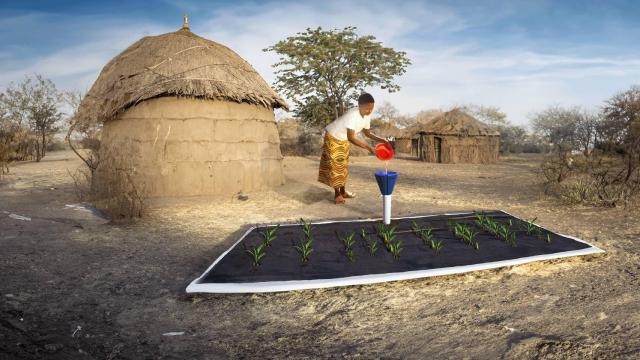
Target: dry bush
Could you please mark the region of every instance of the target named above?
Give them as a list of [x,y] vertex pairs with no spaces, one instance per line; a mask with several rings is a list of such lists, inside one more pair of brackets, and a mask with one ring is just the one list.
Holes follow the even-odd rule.
[[616,156],[604,153],[594,153],[590,157],[562,155],[556,154],[546,158],[540,166],[539,171],[543,181],[545,193],[556,196],[568,204],[581,204],[593,206],[613,207],[620,206],[632,206],[637,205],[640,198],[640,165],[633,162],[628,162],[625,156]]
[[322,144],[322,131],[302,124],[294,119],[288,119],[278,123],[278,129],[280,137],[280,146],[282,155],[287,156],[295,156],[320,155]]
[[90,163],[92,167],[83,167],[70,175],[74,182],[76,194],[79,200],[93,202],[97,208],[109,214],[113,222],[130,222],[144,215],[146,208],[145,184],[140,178],[136,168],[131,159],[136,156],[130,141],[120,145],[116,148],[104,149],[100,151],[89,151],[89,156],[84,157],[86,165]]
[[65,150],[68,148],[67,145],[64,140],[60,139],[56,137],[52,137],[47,143],[46,147],[46,151],[54,151]]
[[129,154],[123,155],[114,155],[112,152],[104,154],[99,166],[95,173],[100,178],[93,177],[94,183],[92,186],[98,196],[96,206],[110,214],[113,222],[127,222],[143,216],[146,206],[146,198],[144,194],[145,189],[144,182],[140,180],[136,168],[131,162]]

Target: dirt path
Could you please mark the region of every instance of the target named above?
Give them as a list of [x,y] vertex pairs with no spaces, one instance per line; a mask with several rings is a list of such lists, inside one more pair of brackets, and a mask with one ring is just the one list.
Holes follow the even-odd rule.
[[[94,359],[339,358],[465,358],[498,359],[636,358],[640,357],[640,223],[637,212],[564,206],[541,196],[531,170],[536,167],[537,157],[507,157],[494,166],[423,164],[408,160],[394,160],[391,167],[401,173],[394,199],[395,215],[476,209],[501,209],[525,218],[538,217],[540,224],[558,232],[578,236],[608,251],[602,256],[561,260],[455,276],[354,287],[260,295],[184,295],[184,288],[236,239],[241,230],[249,224],[294,221],[301,217],[310,219],[378,217],[381,201],[371,173],[380,164],[372,157],[353,158],[350,184],[359,197],[341,208],[331,204],[331,193],[316,181],[317,158],[285,158],[287,185],[267,193],[251,194],[246,202],[233,198],[195,198],[179,201],[156,201],[146,219],[134,225],[116,226],[85,210],[65,206],[76,202],[68,170],[81,165],[69,151],[49,154],[43,162],[18,164],[0,188],[0,358]],[[164,337],[170,331],[185,334]]]

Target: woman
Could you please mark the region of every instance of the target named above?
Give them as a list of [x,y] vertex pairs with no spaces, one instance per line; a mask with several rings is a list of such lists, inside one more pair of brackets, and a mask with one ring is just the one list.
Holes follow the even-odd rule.
[[366,142],[359,139],[357,135],[361,132],[367,137],[378,142],[389,143],[384,139],[370,132],[370,117],[374,107],[374,98],[366,92],[358,97],[358,107],[350,109],[324,128],[324,140],[320,164],[318,181],[334,188],[336,204],[344,204],[346,199],[355,197],[355,194],[346,191],[346,183],[348,175],[348,164],[350,143],[374,153],[374,148]]

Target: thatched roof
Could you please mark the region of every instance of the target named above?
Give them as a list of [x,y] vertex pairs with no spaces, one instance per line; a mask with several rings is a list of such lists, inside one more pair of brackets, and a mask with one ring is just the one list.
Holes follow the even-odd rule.
[[420,133],[427,134],[442,135],[465,136],[500,136],[499,132],[459,109],[455,109],[441,114],[425,123],[417,123],[406,130],[413,135]]
[[92,118],[99,121],[107,121],[116,116],[119,112],[144,100],[164,96],[182,96],[256,104],[271,108],[287,108],[285,101],[275,93],[253,67],[237,54],[227,47],[199,36],[191,32],[186,22],[182,29],[175,32],[154,36],[143,37],[106,64],[80,106],[78,114],[80,120]]
[[396,126],[392,123],[386,122],[380,122],[371,125],[371,131],[377,135],[381,136],[386,138],[391,136],[397,138],[401,138],[405,132]]

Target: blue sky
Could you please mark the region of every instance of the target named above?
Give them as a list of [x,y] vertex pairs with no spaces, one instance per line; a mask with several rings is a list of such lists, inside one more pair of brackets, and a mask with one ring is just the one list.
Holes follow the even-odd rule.
[[88,90],[103,66],[114,56],[141,37],[177,30],[181,25],[183,13],[189,14],[192,32],[231,47],[254,66],[270,84],[275,79],[270,65],[276,61],[276,55],[262,52],[264,48],[307,27],[341,28],[356,25],[360,34],[372,34],[387,46],[406,51],[414,63],[398,81],[403,89],[392,94],[369,88],[379,102],[389,101],[405,113],[470,103],[496,106],[502,109],[515,124],[526,124],[531,113],[550,105],[577,105],[596,110],[606,98],[640,81],[640,1],[331,1],[191,1],[177,0],[155,1],[4,1],[0,5],[0,88],[12,81],[20,81],[25,74],[40,73],[53,80],[62,89]]

